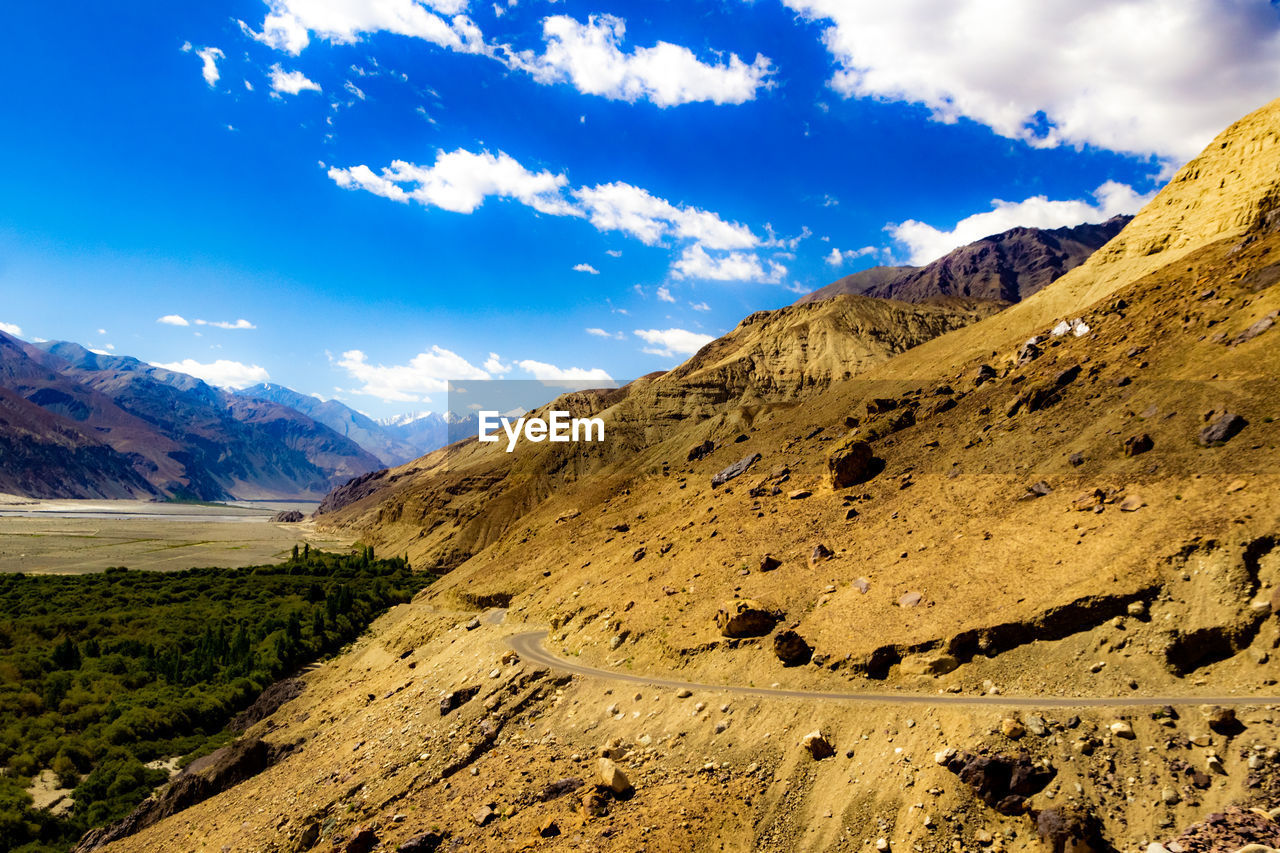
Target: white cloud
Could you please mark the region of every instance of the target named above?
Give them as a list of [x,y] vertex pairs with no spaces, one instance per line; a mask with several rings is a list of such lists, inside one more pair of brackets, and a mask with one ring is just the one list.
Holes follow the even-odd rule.
[[158,318],[156,322],[161,324],[185,327],[190,325],[189,321],[180,315],[170,314]]
[[915,220],[892,224],[886,227],[894,240],[908,250],[908,263],[920,265],[933,261],[955,248],[1016,227],[1054,228],[1077,225],[1086,222],[1100,222],[1118,214],[1133,213],[1149,200],[1150,195],[1140,195],[1129,186],[1108,180],[1094,192],[1094,203],[1084,200],[1049,200],[1043,195],[1016,202],[994,199],[992,210],[972,215],[960,220],[951,230],[942,230]]
[[508,364],[503,364],[497,353],[490,352],[488,357],[483,366],[484,370],[495,375],[503,375],[512,371],[512,365]]
[[739,104],[753,99],[772,71],[770,60],[759,53],[750,65],[735,54],[730,54],[727,61],[710,64],[701,62],[689,48],[662,41],[624,53],[621,48],[625,33],[625,20],[612,15],[590,16],[585,24],[560,14],[543,20],[544,53],[500,49],[510,67],[526,71],[542,84],[569,82],[580,92],[631,102],[644,99],[664,107],[705,100],[718,104]]
[[[234,321],[209,321],[201,319],[197,319],[193,321],[196,325],[232,330],[252,330],[257,328],[254,324],[245,319],[241,318]],[[171,323],[174,325],[187,325],[186,321],[179,323]],[[166,322],[166,318],[161,318],[161,322]],[[179,316],[177,319],[182,320]]]
[[351,391],[355,393],[377,397],[385,401],[408,402],[423,401],[428,394],[445,391],[449,380],[492,378],[488,372],[471,364],[464,358],[449,350],[433,345],[430,349],[414,356],[406,365],[386,365],[368,363],[366,354],[359,350],[348,350],[335,363],[363,385]]
[[753,253],[735,252],[713,257],[703,250],[702,246],[695,244],[685,249],[673,266],[673,275],[678,278],[690,278],[723,281],[754,281],[773,283],[781,281],[787,271],[785,266],[773,260],[763,261]]
[[869,246],[854,250],[846,250],[842,251],[837,248],[833,247],[828,255],[825,256],[825,260],[830,266],[837,267],[843,265],[845,262],[876,253],[876,248]]
[[[722,280],[779,281],[787,269],[775,261],[762,262],[755,254],[736,251],[714,259],[705,252],[753,249],[766,246],[747,226],[725,220],[713,212],[671,202],[624,181],[571,189],[566,176],[545,170],[532,172],[507,154],[459,150],[437,153],[435,163],[426,167],[397,159],[377,173],[364,164],[345,168],[329,167],[327,174],[339,187],[363,190],[401,203],[415,201],[423,205],[466,214],[474,212],[489,197],[510,198],[547,215],[584,217],[599,231],[622,231],[649,245],[660,245],[665,239],[692,243],[671,272],[678,277],[701,277]],[[596,273],[595,267],[584,263],[574,266],[576,271]],[[786,246],[809,235],[808,229],[799,237],[773,243]]]
[[648,245],[654,245],[667,236],[692,240],[712,249],[740,249],[756,247],[760,240],[744,225],[726,222],[715,213],[691,207],[676,205],[624,181],[575,189],[572,194],[583,206],[591,223],[600,231],[619,230],[630,234]]
[[1261,0],[1050,0],[1020,4],[965,0],[941,4],[927,0],[784,0],[785,4],[809,18],[830,21],[823,38],[838,67],[830,84],[843,95],[924,104],[938,121],[953,122],[964,116],[991,127],[998,134],[1040,146],[1086,145],[1180,161],[1195,155],[1226,125],[1275,97],[1280,71],[1280,21],[1275,6]]
[[656,291],[656,296],[661,302],[674,303],[677,301],[668,288],[664,286],[659,286]]
[[623,255],[621,250],[610,249],[606,250],[606,254],[614,258],[619,258]]
[[539,380],[596,381],[611,381],[612,377],[604,370],[600,368],[587,369],[575,367],[567,368],[561,368],[551,364],[532,360],[520,360],[516,365]]
[[211,363],[204,363],[188,358],[178,362],[168,363],[153,363],[156,367],[191,375],[217,386],[238,389],[265,382],[270,378],[267,370],[257,365],[248,365],[236,361],[219,359]]
[[400,202],[415,201],[427,207],[435,207],[461,213],[472,213],[489,196],[514,199],[540,212],[555,215],[581,215],[560,193],[568,178],[547,171],[531,172],[503,151],[496,156],[486,151],[474,153],[459,149],[452,152],[438,152],[435,163],[426,167],[398,160],[377,174],[364,165],[347,168],[330,168],[327,175],[341,187],[361,189]]
[[618,339],[620,340],[624,338],[624,334],[621,331],[615,334],[607,331],[601,328],[590,327],[585,329],[586,333],[593,336],[609,339]]
[[277,63],[270,67],[270,79],[272,91],[279,93],[295,95],[305,90],[320,92],[322,88],[319,84],[305,76],[302,72],[296,70],[287,72],[282,69],[281,65]]
[[366,100],[366,95],[363,90],[350,81],[345,81],[343,89],[361,101]]
[[690,303],[690,306],[693,310],[706,312],[711,310],[709,304],[705,302],[694,303]]
[[[480,34],[468,17],[456,14],[467,8],[466,0],[319,0],[268,0],[269,11],[258,33],[240,20],[240,27],[247,34],[270,47],[297,55],[309,44],[312,33],[324,40],[338,44],[349,44],[358,41],[361,35],[382,31],[418,38],[455,50],[475,50],[480,48]],[[455,15],[448,23],[439,15]]]
[[[218,61],[225,58],[223,51],[216,47],[205,47],[195,52],[196,56],[202,60],[202,75],[206,83],[211,87],[215,86],[220,78],[220,72],[217,65]],[[189,53],[192,49],[192,45],[188,42],[183,44],[183,51]]]
[[4,322],[0,322],[0,331],[12,336],[21,336],[23,333],[21,327],[15,324]]
[[662,330],[654,329],[646,330],[634,329],[634,334],[651,345],[642,349],[646,353],[667,357],[672,357],[677,354],[688,355],[696,352],[715,338],[711,336],[677,328]]
[[579,272],[588,273],[592,275],[598,275],[599,271],[591,265],[587,263],[579,263],[574,266],[572,270]]

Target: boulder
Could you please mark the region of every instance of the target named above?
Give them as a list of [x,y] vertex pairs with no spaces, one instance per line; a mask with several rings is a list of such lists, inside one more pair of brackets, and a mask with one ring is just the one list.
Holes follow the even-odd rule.
[[838,489],[846,488],[869,479],[873,471],[872,466],[873,455],[871,446],[866,442],[850,435],[836,446],[829,456],[827,464],[833,488]]
[[781,566],[782,562],[780,559],[766,553],[762,558],[759,567],[760,572],[767,572],[775,570]]
[[574,777],[566,777],[546,784],[538,798],[544,802],[550,801],[578,790],[584,783],[582,779]]
[[834,556],[833,552],[822,543],[818,543],[813,547],[808,558],[808,566],[812,568]]
[[435,853],[443,843],[446,837],[443,833],[436,831],[429,831],[415,835],[403,842],[396,848],[399,853]]
[[715,443],[709,439],[697,445],[696,445],[689,450],[687,456],[687,461],[696,461],[701,459],[713,452],[715,448]]
[[750,599],[737,599],[726,603],[716,614],[716,623],[722,635],[731,638],[753,637],[767,635],[778,621],[778,617],[758,602]]
[[1123,448],[1125,457],[1133,457],[1149,451],[1154,448],[1154,442],[1149,434],[1144,433],[1139,435],[1129,437],[1125,440]]
[[1216,414],[1208,424],[1200,430],[1198,437],[1199,443],[1203,446],[1207,447],[1220,445],[1228,441],[1240,432],[1248,423],[1242,416],[1228,412],[1221,412]]
[[345,853],[368,853],[380,842],[375,829],[368,827],[357,827],[341,850]]
[[302,522],[305,517],[302,512],[295,510],[288,510],[275,513],[270,520],[277,523],[295,523]]
[[471,699],[479,692],[479,686],[469,686],[447,693],[440,699],[439,704],[440,716],[445,716]]
[[598,759],[597,766],[602,784],[616,796],[626,796],[634,790],[632,785],[624,773],[611,758],[602,757]]
[[945,758],[943,765],[973,789],[977,796],[1001,814],[1016,815],[1023,812],[1028,798],[1043,790],[1057,773],[1046,763],[1032,761],[1025,753],[1017,756],[999,755],[977,755],[963,750]]
[[471,820],[478,826],[482,827],[491,821],[495,814],[493,808],[489,805],[482,805],[470,813]]
[[814,760],[821,760],[833,756],[835,752],[833,747],[820,730],[816,730],[805,735],[801,740],[801,744],[810,754]]
[[1269,330],[1274,325],[1278,314],[1274,311],[1254,323],[1248,328],[1242,332],[1233,340],[1233,344],[1238,345],[1247,342]]
[[813,649],[795,630],[784,630],[774,636],[773,645],[775,654],[785,666],[794,666],[806,664],[812,657]]
[[922,593],[912,591],[906,593],[900,597],[897,603],[900,608],[909,609],[918,606],[922,600]]
[[1100,853],[1115,849],[1103,839],[1100,822],[1094,814],[1077,806],[1054,807],[1041,810],[1035,816],[1036,830],[1044,845],[1044,849],[1053,853]]
[[1207,724],[1211,730],[1219,734],[1230,737],[1241,733],[1245,727],[1238,719],[1234,709],[1217,706],[1212,706],[1205,714]]
[[720,471],[712,477],[711,484],[713,488],[717,488],[743,474],[757,461],[761,458],[760,453],[752,453]]
[[892,434],[915,425],[916,421],[914,409],[904,407],[883,414],[868,420],[861,428],[858,434],[860,438],[867,442],[873,442]]
[[862,594],[868,593],[870,589],[870,584],[869,580],[863,577],[859,577],[852,582],[852,587]]

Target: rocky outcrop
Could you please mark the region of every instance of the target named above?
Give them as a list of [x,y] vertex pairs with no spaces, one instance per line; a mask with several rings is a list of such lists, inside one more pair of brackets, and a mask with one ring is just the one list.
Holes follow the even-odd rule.
[[767,635],[778,621],[778,615],[752,599],[740,599],[726,603],[720,608],[716,616],[716,624],[723,636],[731,638],[741,638]]

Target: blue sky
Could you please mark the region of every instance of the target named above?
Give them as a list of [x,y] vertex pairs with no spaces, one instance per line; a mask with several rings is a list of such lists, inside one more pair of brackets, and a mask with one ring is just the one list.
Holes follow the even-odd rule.
[[68,339],[239,386],[266,378],[379,415],[443,407],[446,379],[634,376],[671,366],[754,310],[780,307],[844,274],[878,263],[925,262],[962,243],[1021,224],[1054,227],[1136,210],[1170,172],[1234,119],[1280,94],[1280,14],[1265,0],[1048,0],[1036,3],[809,0],[590,2],[427,0],[240,0],[223,4],[25,4],[8,10],[0,61],[4,130],[0,135],[0,327],[30,339]]

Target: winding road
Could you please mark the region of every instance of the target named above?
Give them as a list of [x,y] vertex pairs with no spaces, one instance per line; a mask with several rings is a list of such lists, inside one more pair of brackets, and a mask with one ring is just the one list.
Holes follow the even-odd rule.
[[[665,688],[727,693],[769,698],[877,704],[903,704],[933,706],[970,706],[1048,708],[1234,705],[1280,705],[1280,696],[1131,696],[1095,697],[1028,696],[933,694],[898,692],[877,693],[813,691],[688,682],[667,678],[632,674],[595,668],[572,662],[548,652],[543,644],[547,631],[515,633],[507,638],[508,645],[525,661],[575,675],[611,681]],[[497,624],[502,619],[491,611],[484,616],[487,624]]]

